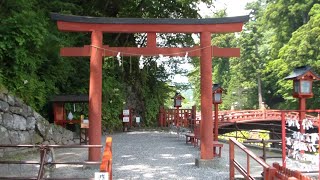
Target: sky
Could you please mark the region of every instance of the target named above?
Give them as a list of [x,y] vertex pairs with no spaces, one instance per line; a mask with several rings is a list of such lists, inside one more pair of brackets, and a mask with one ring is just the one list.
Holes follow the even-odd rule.
[[213,12],[214,12],[220,9],[227,9],[227,16],[237,16],[248,15],[249,11],[247,11],[245,10],[245,6],[248,2],[252,2],[256,0],[215,0],[214,3],[215,8],[213,9],[208,9],[204,3],[201,3],[199,6],[201,10],[199,13],[205,17],[205,15],[212,17]]
[[[248,15],[249,13],[249,11],[245,10],[245,5],[249,2],[253,2],[257,0],[215,0],[214,2],[215,8],[213,9],[208,9],[206,5],[202,3],[200,4],[199,5],[200,9],[199,14],[203,17],[212,17],[214,11],[215,12],[221,9],[227,9],[227,16],[237,16]],[[180,82],[184,83],[188,82],[188,78],[180,75],[175,75],[177,76],[174,76],[173,82]],[[181,67],[182,68],[190,69],[190,65],[186,64]]]

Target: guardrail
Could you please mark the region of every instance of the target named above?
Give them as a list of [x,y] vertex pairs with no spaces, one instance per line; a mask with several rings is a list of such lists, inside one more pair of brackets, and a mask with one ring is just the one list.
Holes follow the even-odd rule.
[[106,144],[102,159],[102,162],[100,166],[100,172],[107,172],[109,177],[109,180],[112,180],[112,139],[111,137],[107,137],[106,142]]
[[262,158],[265,162],[267,158],[282,158],[282,156],[267,156],[266,153],[267,152],[266,149],[266,144],[271,142],[274,143],[280,143],[283,141],[281,140],[267,140],[264,139],[260,140],[247,140],[242,143],[261,143],[262,145],[262,156],[259,158]]
[[[11,177],[13,176],[7,177],[0,177],[0,179],[34,179],[38,180],[47,179],[71,179],[69,178],[44,178],[44,166],[47,165],[65,164],[74,165],[99,165],[102,163],[99,161],[89,161],[69,162],[48,162],[47,159],[47,154],[52,150],[49,148],[101,148],[104,146],[100,145],[0,145],[0,148],[39,148],[40,154],[40,162],[38,161],[0,161],[0,164],[29,164],[40,165],[37,177]],[[70,178],[73,179],[92,179],[90,178]]]
[[[250,175],[250,158],[257,162],[262,166],[263,170],[263,175],[265,180],[270,180],[275,176],[276,170],[274,167],[268,165],[267,163],[257,156],[234,138],[230,138],[229,141],[229,149],[230,169],[230,174],[229,178],[230,180],[234,180],[235,178],[235,169],[236,169],[243,175],[245,179],[253,179],[255,178]],[[246,169],[235,159],[235,146],[239,147],[242,151],[246,153],[247,157]]]

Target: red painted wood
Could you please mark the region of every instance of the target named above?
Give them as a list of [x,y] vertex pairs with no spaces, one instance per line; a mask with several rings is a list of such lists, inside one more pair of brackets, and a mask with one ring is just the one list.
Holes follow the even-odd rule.
[[156,47],[157,46],[156,41],[156,33],[147,33],[147,46],[150,47]]
[[53,107],[54,118],[54,122],[55,124],[59,124],[60,122],[61,121],[66,119],[65,116],[65,112],[64,103],[54,102]]
[[[212,125],[212,106],[211,102],[212,98],[212,91],[211,87],[212,81],[212,56],[221,57],[240,56],[240,49],[211,47],[211,33],[226,33],[239,32],[242,30],[243,22],[236,23],[216,24],[128,24],[104,24],[57,21],[58,29],[62,31],[81,32],[92,32],[91,41],[91,47],[75,48],[65,48],[61,49],[61,56],[90,56],[90,74],[89,97],[89,144],[100,144],[101,136],[101,98],[102,94],[101,90],[102,86],[102,56],[116,56],[118,52],[122,52],[122,56],[156,56],[160,54],[174,56],[185,56],[186,52],[191,56],[201,56],[201,92],[202,120],[203,118],[201,134],[202,139],[201,144],[201,159],[212,159],[213,155],[211,145],[213,138]],[[200,42],[201,40],[201,51],[195,47],[193,48],[156,48],[156,33],[201,33]],[[148,33],[148,48],[130,48],[102,46],[103,32],[126,33]],[[90,148],[89,151],[89,160],[97,160],[100,155],[99,150]],[[174,111],[170,118],[174,119]],[[167,123],[169,121],[166,116]]]
[[[159,54],[166,56],[177,56],[184,57],[188,51],[188,57],[196,57],[200,56],[200,47],[198,46],[182,48],[169,48],[147,47],[140,48],[134,47],[110,47],[105,45],[102,46],[103,56],[117,56],[118,52],[121,52],[121,56],[133,56],[140,57],[141,55],[146,56],[159,56]],[[61,56],[69,57],[73,57],[77,56],[80,57],[85,56],[90,57],[90,46],[86,45],[83,47],[69,47],[61,48],[60,53]],[[212,45],[212,52],[214,57],[240,57],[240,48],[220,48]]]
[[306,98],[301,97],[300,99],[299,97],[299,111],[300,109],[299,116],[300,132],[301,133],[305,133],[305,129],[303,129],[302,122],[304,118],[305,120],[306,116],[306,111],[305,113],[306,107]]
[[61,21],[57,21],[57,26],[60,31],[79,32],[85,32],[98,31],[116,33],[142,33],[147,32],[170,33],[195,33],[199,32],[224,33],[238,32],[242,31],[243,23],[239,23],[217,24],[196,24],[198,25],[186,24],[107,24],[85,23],[69,22]]
[[219,106],[218,104],[214,104],[215,115],[214,118],[215,116],[214,121],[214,141],[218,141],[218,131],[219,117],[219,111],[218,106]]
[[285,118],[285,114],[283,111],[281,114],[281,130],[282,134],[281,132],[282,144],[282,166],[285,167],[286,167],[286,131]]
[[102,158],[101,164],[100,167],[100,172],[108,172],[109,176],[109,180],[112,180],[112,137],[107,137],[104,151]]
[[[90,70],[89,94],[89,129],[88,133],[89,139],[89,145],[101,145],[101,114],[102,92],[102,52],[99,48],[91,47]],[[91,42],[92,46],[102,47],[103,35],[101,31],[93,31],[91,35]],[[89,161],[100,161],[101,151],[99,148],[89,148]]]
[[[229,149],[230,169],[230,175],[229,179],[234,179],[235,172],[234,171],[236,164],[237,161],[236,161],[234,153],[234,147],[237,146],[241,151],[247,155],[247,170],[246,168],[247,173],[245,174],[240,173],[246,177],[243,178],[248,179],[251,177],[250,174],[250,164],[249,160],[251,159],[257,162],[263,169],[264,175],[264,179],[270,180],[268,179],[273,179],[275,174],[276,169],[274,167],[270,166],[263,160],[259,157],[254,154],[253,152],[248,149],[242,144],[238,142],[235,138],[230,138],[229,141]],[[240,169],[244,169],[238,162],[237,165]]]
[[[320,121],[320,113],[318,113],[318,121],[317,119],[318,125],[318,132],[320,138],[320,127],[319,129]],[[320,164],[319,167],[319,172],[318,179],[320,179]],[[320,146],[318,146],[318,154],[320,154],[320,150]],[[320,161],[320,155],[319,156],[319,163]]]
[[213,151],[212,144],[213,140],[213,136],[212,107],[212,58],[211,49],[205,48],[211,46],[211,32],[202,32],[200,35],[201,52],[200,63],[201,83],[200,81],[201,89],[201,119],[202,119],[200,131],[200,138],[201,140],[200,145],[201,151],[200,158],[208,160],[213,158]]

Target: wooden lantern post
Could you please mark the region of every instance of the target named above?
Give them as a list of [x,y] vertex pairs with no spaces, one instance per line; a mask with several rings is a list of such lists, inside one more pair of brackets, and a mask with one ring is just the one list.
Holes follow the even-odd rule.
[[183,99],[185,99],[180,93],[176,92],[175,96],[171,99],[174,99],[174,107],[176,108],[175,119],[175,124],[177,127],[181,125],[179,124],[180,122],[179,108],[182,107],[182,103]]
[[219,109],[218,111],[218,105],[222,103],[222,94],[223,90],[219,84],[213,84],[212,87],[212,91],[213,95],[212,102],[214,105],[215,114],[214,118],[215,116],[214,125],[214,141],[218,141],[218,120],[219,122],[218,113]]

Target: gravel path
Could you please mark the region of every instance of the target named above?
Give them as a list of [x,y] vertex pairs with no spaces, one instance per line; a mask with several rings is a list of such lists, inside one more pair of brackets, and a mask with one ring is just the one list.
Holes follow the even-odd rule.
[[[221,159],[217,159],[217,161],[221,166],[215,169],[209,168],[197,168],[195,165],[195,158],[200,157],[198,148],[194,148],[191,144],[185,144],[185,137],[178,138],[177,134],[172,134],[161,132],[147,132],[132,132],[117,134],[113,135],[113,169],[114,179],[124,180],[125,179],[200,179],[221,180],[228,179],[228,168],[226,165],[228,160],[224,155]],[[227,155],[224,151],[222,154]]]
[[[200,153],[199,148],[195,148],[191,145],[185,143],[185,137],[181,136],[179,139],[177,134],[167,132],[151,131],[134,131],[136,132],[117,133],[110,135],[113,139],[113,180],[146,179],[171,179],[204,180],[225,180],[229,179],[229,145],[225,143],[222,152],[222,157],[213,159],[217,165],[215,168],[199,168],[195,166],[195,159],[200,157]],[[94,178],[94,172],[99,172],[99,167],[85,168],[80,165],[75,166],[57,165],[53,172],[47,171],[45,176],[56,178]],[[30,165],[0,165],[0,176],[17,176],[28,177],[37,175],[38,166]],[[83,161],[87,160],[88,154],[87,149],[55,149],[55,158],[57,162]],[[258,177],[263,170],[254,161],[250,161],[250,173]],[[246,168],[246,155],[240,151],[236,149],[235,158]],[[21,156],[27,158],[24,160],[38,160],[38,153],[30,153]],[[258,156],[262,154],[262,150],[251,149]],[[275,161],[280,162],[281,159],[271,159],[266,162],[270,164]],[[269,156],[280,155],[276,153],[268,152]],[[102,144],[105,144],[105,137],[102,137]]]

